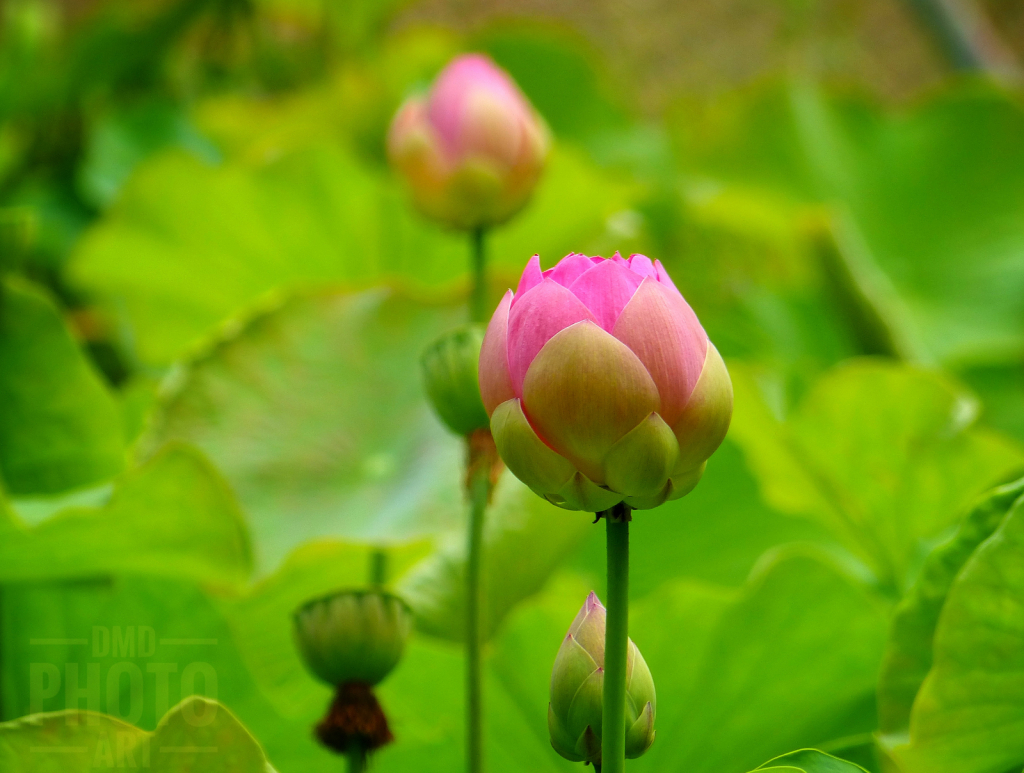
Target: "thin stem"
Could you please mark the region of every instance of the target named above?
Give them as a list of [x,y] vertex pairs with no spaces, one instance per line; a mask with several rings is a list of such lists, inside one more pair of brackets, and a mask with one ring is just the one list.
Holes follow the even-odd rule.
[[623,504],[603,513],[607,522],[607,568],[605,666],[603,689],[601,769],[603,773],[625,773],[625,716],[628,627],[629,522],[631,510]]
[[353,744],[346,753],[349,773],[364,773],[367,769],[368,756],[366,750],[357,744]]
[[470,467],[469,489],[471,508],[468,540],[466,622],[467,680],[467,760],[469,773],[481,773],[483,769],[483,729],[482,722],[483,706],[482,683],[482,612],[483,602],[482,569],[483,535],[486,508],[491,489],[489,464]]
[[4,610],[4,597],[3,599],[4,588],[0,584],[0,722],[3,722],[5,718],[5,700],[6,696],[5,692],[7,685],[4,670],[4,642],[3,633],[5,629]]
[[1010,50],[1000,38],[998,30],[977,3],[960,0],[906,0],[932,34],[940,49],[955,69],[967,72],[983,71],[1000,79],[1018,83],[1021,76],[1019,64]]
[[486,258],[485,240],[486,230],[482,227],[478,227],[470,232],[472,260],[472,285],[470,299],[470,316],[472,322],[485,323],[489,320],[489,312],[487,305]]
[[382,548],[375,548],[370,555],[370,559],[369,578],[371,587],[378,588],[382,588],[386,583],[387,579],[388,557],[386,550]]

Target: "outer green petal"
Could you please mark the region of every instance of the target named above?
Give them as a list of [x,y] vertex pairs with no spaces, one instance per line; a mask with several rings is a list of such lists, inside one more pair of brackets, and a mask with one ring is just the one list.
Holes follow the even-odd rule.
[[696,468],[685,472],[675,474],[670,480],[671,490],[666,500],[672,500],[680,498],[691,492],[695,487],[701,478],[706,468],[706,460]]
[[672,491],[672,486],[671,481],[667,481],[663,489],[654,495],[646,496],[625,497],[623,501],[634,510],[641,510],[652,509],[659,506],[667,501]]
[[655,738],[653,707],[651,703],[647,703],[639,717],[626,732],[625,755],[628,759],[634,759],[643,755],[653,743]]
[[491,429],[497,449],[502,459],[515,476],[532,489],[542,494],[557,492],[567,484],[576,472],[571,463],[554,451],[540,439],[524,415],[519,399],[515,398],[501,403],[494,411],[491,418]]
[[529,366],[523,384],[523,403],[538,431],[551,445],[595,483],[604,483],[603,460],[615,444],[660,407],[660,398],[653,380],[637,356],[624,344],[593,323],[584,321],[561,330],[546,343]]
[[639,425],[623,437],[612,447],[605,459],[605,480],[609,488],[628,496],[652,496],[661,492],[665,486],[678,458],[679,448],[672,430],[657,413],[652,413]]
[[576,751],[584,756],[585,760],[596,765],[600,764],[601,756],[601,748],[600,727],[599,725],[595,731],[594,727],[588,725],[580,735],[576,743]]
[[575,510],[581,510],[595,513],[604,511],[621,502],[623,498],[621,494],[602,488],[594,483],[581,473],[577,472],[556,494],[547,497],[551,502],[566,509]]
[[550,689],[550,702],[557,716],[564,717],[568,716],[572,700],[583,683],[598,669],[598,665],[586,650],[570,635],[564,639],[558,652],[553,668]]
[[551,745],[558,754],[571,761],[580,762],[585,759],[575,751],[576,741],[568,734],[549,703],[548,716],[548,726]]
[[564,725],[570,734],[581,734],[589,725],[599,737],[602,719],[603,693],[603,681],[604,671],[599,669],[592,674],[580,687],[573,699]]
[[630,640],[631,649],[633,654],[633,667],[627,685],[627,693],[637,710],[646,705],[650,705],[653,711],[656,707],[656,693],[653,679],[648,666],[635,644]]
[[733,405],[733,389],[725,364],[717,350],[709,341],[704,367],[691,395],[680,417],[672,428],[679,444],[680,454],[672,476],[697,468],[716,450],[726,435],[731,418]]

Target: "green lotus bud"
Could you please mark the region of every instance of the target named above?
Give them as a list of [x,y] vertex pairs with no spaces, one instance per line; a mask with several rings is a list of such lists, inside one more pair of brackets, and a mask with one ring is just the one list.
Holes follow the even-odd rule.
[[[555,660],[552,674],[548,715],[549,734],[553,748],[566,759],[600,765],[606,610],[592,591],[569,629]],[[655,740],[656,699],[654,683],[647,664],[633,642],[629,639],[627,659],[626,732],[626,757],[632,759],[643,755]]]
[[305,603],[294,615],[296,639],[300,653],[308,669],[325,683],[335,686],[354,681],[375,685],[385,678],[399,661],[412,626],[412,613],[402,600],[390,594],[377,591],[344,591]]
[[412,613],[401,599],[380,591],[343,591],[307,603],[294,614],[295,639],[303,661],[315,677],[337,688],[326,715],[316,727],[316,735],[325,746],[341,754],[366,754],[393,740],[386,717],[371,687],[386,677],[399,661],[412,626]]
[[483,328],[476,325],[467,325],[442,336],[426,348],[421,358],[421,362],[426,391],[436,412],[449,429],[459,435],[468,435],[475,430],[489,428],[489,419],[481,398],[477,375],[480,352],[484,334]]

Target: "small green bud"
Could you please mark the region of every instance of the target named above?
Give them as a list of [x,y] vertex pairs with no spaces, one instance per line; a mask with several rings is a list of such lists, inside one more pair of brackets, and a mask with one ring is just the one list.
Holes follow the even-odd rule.
[[[592,591],[569,629],[556,658],[552,674],[548,715],[549,734],[553,748],[566,759],[600,765],[606,610]],[[626,736],[626,757],[632,759],[643,755],[655,740],[654,722],[656,710],[655,688],[648,666],[633,642],[629,639],[627,655]]]
[[402,600],[390,594],[377,591],[343,591],[305,603],[294,615],[295,638],[300,654],[308,669],[321,680],[336,687],[352,681],[375,686],[385,678],[399,661],[412,626],[412,613]]
[[421,358],[421,363],[426,390],[434,409],[449,429],[460,435],[468,435],[475,430],[488,428],[490,423],[480,395],[478,380],[478,365],[484,333],[483,328],[477,325],[467,325],[443,335],[426,348]]

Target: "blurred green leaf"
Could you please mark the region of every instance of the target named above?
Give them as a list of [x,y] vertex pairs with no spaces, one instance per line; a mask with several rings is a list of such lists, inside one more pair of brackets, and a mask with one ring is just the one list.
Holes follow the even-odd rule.
[[[70,271],[78,282],[101,298],[132,332],[139,357],[147,363],[167,363],[219,323],[273,289],[336,282],[365,287],[390,279],[419,292],[449,292],[464,281],[470,259],[466,236],[442,231],[415,215],[406,196],[389,176],[361,164],[339,146],[318,144],[278,159],[272,145],[256,166],[240,162],[211,167],[183,153],[168,152],[142,164],[108,214],[81,242]],[[517,275],[533,252],[542,252],[548,264],[570,251],[600,245],[608,217],[623,207],[629,187],[600,173],[572,151],[556,150],[536,198],[516,224],[495,233],[490,248],[495,273]]]
[[912,579],[923,539],[936,537],[958,520],[978,494],[1007,478],[1024,465],[1024,455],[1016,445],[991,432],[974,426],[978,406],[970,395],[945,376],[879,360],[857,360],[833,370],[820,379],[784,423],[777,418],[761,391],[756,370],[731,364],[737,404],[730,435],[742,446],[767,501],[780,511],[813,518],[830,528],[851,551],[863,558],[888,590],[901,593]]
[[[672,583],[633,606],[632,635],[650,665],[659,691],[658,740],[647,756],[631,764],[639,770],[740,772],[784,750],[873,726],[872,690],[884,633],[884,610],[825,562],[790,553],[767,562],[749,587],[740,592],[686,581]],[[8,704],[23,712],[32,694],[29,663],[52,663],[65,675],[65,664],[78,664],[83,687],[87,677],[102,685],[113,667],[124,661],[137,663],[146,674],[140,724],[151,727],[169,704],[186,696],[185,688],[200,689],[226,703],[257,736],[281,773],[327,773],[337,768],[338,758],[316,745],[309,730],[327,708],[330,692],[299,668],[293,672],[274,667],[275,658],[288,659],[290,599],[312,589],[332,556],[339,560],[330,576],[343,581],[365,570],[365,557],[351,562],[349,549],[327,545],[299,553],[282,573],[240,600],[213,599],[183,581],[125,577],[110,585],[8,586],[5,592],[5,629],[19,631],[6,642]],[[539,598],[514,611],[493,643],[486,683],[488,767],[495,772],[576,770],[549,747],[545,715],[551,664],[567,628],[590,587],[572,575],[558,575]],[[414,637],[397,669],[378,690],[398,741],[375,756],[375,768],[385,772],[449,773],[463,764],[463,658],[459,647],[421,635]],[[127,626],[150,626],[156,634],[156,657],[94,652],[96,630],[124,636]],[[172,666],[166,696],[153,689],[155,677],[146,670],[150,662]],[[198,661],[215,673],[216,686],[185,680],[183,672]],[[252,635],[268,644],[265,661],[249,659],[254,650],[239,640]],[[66,685],[39,708],[64,705]],[[111,711],[106,689],[97,691],[100,710]],[[120,697],[123,712],[130,695],[125,684]],[[270,674],[253,673],[269,664]]]
[[142,768],[161,773],[186,773],[201,768],[210,773],[268,773],[272,771],[257,741],[224,706],[215,701],[193,697],[176,706],[165,716],[153,733],[148,733],[117,717],[81,711],[67,711],[32,715],[0,725],[0,767],[7,773],[82,773],[100,768]]
[[235,499],[220,476],[197,452],[181,446],[170,446],[142,466],[125,474],[104,507],[71,507],[28,529],[12,517],[5,522],[0,514],[0,583],[35,581],[125,573],[137,573],[184,577],[222,585],[243,584],[252,568],[248,536]]
[[783,755],[772,760],[757,768],[757,770],[798,771],[805,773],[854,773],[865,770],[857,765],[813,749],[807,749]]
[[0,285],[0,406],[0,474],[10,495],[50,494],[94,483],[118,473],[124,464],[123,436],[116,402],[80,350],[51,301],[31,286],[10,280]]
[[102,112],[94,117],[88,133],[87,146],[78,175],[78,182],[84,198],[93,205],[102,208],[108,206],[115,198],[135,167],[149,156],[167,146],[177,146],[192,153],[200,159],[212,164],[220,158],[217,148],[192,125],[182,107],[165,99],[152,98],[142,100],[119,109]]
[[934,635],[933,664],[915,700],[910,719],[909,736],[883,738],[889,752],[907,773],[985,773],[1018,769],[1024,762],[1024,692],[1021,688],[1024,671],[1024,502],[1018,500],[997,530],[973,553],[951,586]]
[[598,133],[621,127],[627,121],[624,111],[613,103],[605,86],[608,75],[600,70],[601,56],[586,39],[563,27],[532,25],[511,26],[506,24],[488,30],[470,43],[488,54],[511,75],[556,134],[579,140]]
[[852,248],[861,252],[863,261],[876,265],[909,323],[906,333],[921,359],[957,364],[1022,358],[1024,342],[1020,320],[1024,310],[1024,196],[1024,150],[1018,140],[1024,130],[1024,109],[1015,97],[986,84],[967,84],[940,94],[912,111],[886,113],[874,105],[829,99],[807,83],[798,83],[731,96],[707,111],[680,110],[674,128],[687,168],[694,173],[801,201],[833,204],[850,217]]
[[1024,443],[1024,359],[1018,362],[1001,365],[980,366],[963,370],[960,375],[971,389],[979,395],[984,407],[983,417],[986,423],[995,428],[1012,436],[1020,442]]
[[166,381],[147,434],[139,441],[140,453],[145,457],[173,439],[195,444],[219,467],[236,492],[251,525],[259,574],[270,573],[294,547],[324,535],[387,545],[434,533],[462,522],[462,442],[445,431],[428,406],[420,381],[418,360],[423,346],[462,319],[462,308],[417,303],[398,293],[382,289],[356,294],[326,292],[294,296],[227,328],[223,336],[176,370]]
[[882,734],[905,732],[909,725],[912,705],[920,687],[932,665],[933,639],[948,592],[965,564],[979,545],[990,537],[1004,519],[1009,509],[1024,492],[1024,480],[995,489],[978,503],[951,539],[930,553],[913,588],[897,607],[893,617],[879,684],[879,727]]
[[[858,583],[840,573],[831,561],[816,553],[794,548],[768,554],[736,601],[722,608],[711,634],[704,634],[708,610],[689,616],[695,608],[656,593],[631,612],[632,636],[650,666],[658,691],[657,740],[646,755],[631,764],[636,770],[683,771],[687,773],[744,771],[785,750],[868,731],[874,727],[874,686],[884,643],[887,609]],[[691,629],[698,628],[691,644]]]
[[[483,559],[484,613],[482,629],[485,640],[495,636],[504,618],[522,600],[540,591],[553,572],[590,532],[591,520],[589,515],[562,510],[542,499],[506,471],[501,477],[486,515]],[[446,537],[442,548],[411,571],[400,583],[398,591],[414,609],[418,628],[425,633],[459,642],[465,640],[466,562],[466,537],[464,528]]]

